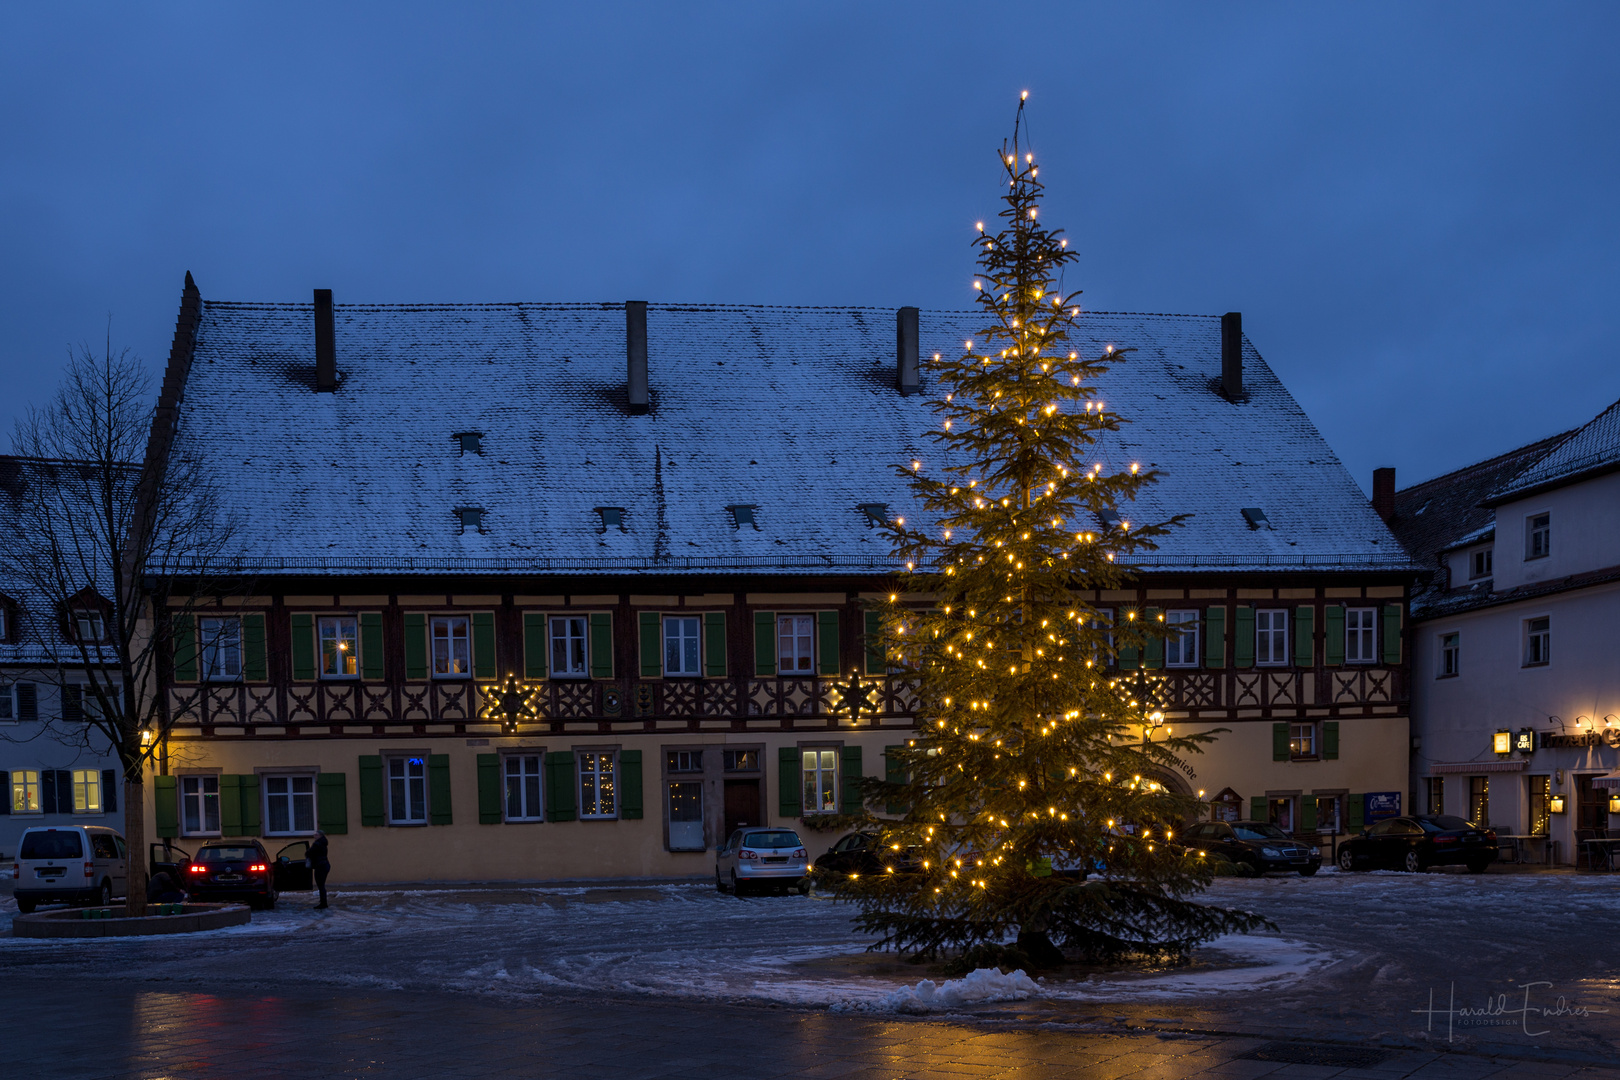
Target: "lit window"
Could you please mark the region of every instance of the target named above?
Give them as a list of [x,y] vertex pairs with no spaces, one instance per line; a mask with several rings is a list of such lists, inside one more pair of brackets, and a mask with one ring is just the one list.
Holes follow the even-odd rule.
[[464,677],[471,673],[469,619],[465,616],[446,616],[431,619],[431,634],[433,653],[433,674],[437,677]]
[[668,772],[702,772],[702,750],[668,751],[666,762]]
[[664,638],[664,674],[671,676],[695,676],[701,674],[699,664],[700,620],[696,617],[671,617],[663,618]]
[[72,777],[73,813],[98,814],[102,812],[101,788],[101,776],[99,770],[73,770]]
[[1447,633],[1440,636],[1440,666],[1439,677],[1444,678],[1458,676],[1460,669],[1460,633]]
[[1198,611],[1171,611],[1166,613],[1166,624],[1173,633],[1165,642],[1166,662],[1167,667],[1196,667],[1198,663]]
[[1288,663],[1287,640],[1287,612],[1283,610],[1257,610],[1255,614],[1257,663],[1264,665],[1279,665]]
[[814,669],[813,643],[815,618],[811,615],[784,615],[777,618],[778,654],[778,671],[782,674],[812,674]]
[[1493,572],[1493,549],[1486,548],[1472,552],[1470,560],[1470,579],[1475,580],[1491,577]]
[[551,672],[552,677],[588,677],[587,620],[583,615],[550,618]]
[[1286,833],[1292,833],[1294,829],[1294,798],[1274,798],[1269,800],[1269,822]]
[[1336,796],[1320,796],[1315,798],[1316,812],[1316,830],[1322,834],[1338,834],[1340,825],[1340,799]]
[[1480,828],[1486,828],[1489,823],[1489,776],[1469,776],[1469,822]]
[[616,753],[611,751],[588,751],[578,753],[581,818],[611,818],[616,816]]
[[389,823],[397,825],[425,824],[427,819],[426,762],[422,756],[388,758],[388,805]]
[[204,679],[211,681],[229,681],[241,678],[240,620],[235,617],[199,618],[199,628],[201,639]]
[[1425,777],[1427,800],[1427,812],[1432,815],[1437,815],[1445,813],[1444,776]]
[[1290,756],[1294,759],[1313,759],[1317,758],[1316,727],[1315,723],[1295,723],[1290,725]]
[[183,835],[217,835],[221,831],[218,776],[182,776],[180,780],[181,806],[181,827]]
[[1529,834],[1545,836],[1549,833],[1550,823],[1551,776],[1546,774],[1527,776],[1529,795]]
[[11,770],[11,812],[15,814],[37,814],[42,812],[40,774],[34,770]]
[[1541,617],[1526,620],[1524,666],[1540,666],[1550,664],[1550,617]]
[[1375,661],[1376,633],[1375,622],[1376,608],[1352,608],[1345,611],[1346,661],[1352,663],[1371,663]]
[[358,674],[358,651],[357,620],[352,617],[324,617],[319,620],[319,631],[323,677],[352,677]]
[[748,750],[729,750],[723,751],[722,763],[724,770],[729,772],[744,771],[757,771],[759,767],[758,760],[758,750],[750,749]]
[[803,814],[837,813],[838,771],[839,752],[835,749],[807,749],[802,751]]
[[704,840],[702,783],[695,781],[675,781],[667,784],[669,844],[670,850],[703,851],[706,845]]
[[1543,513],[1531,516],[1526,519],[1526,560],[1547,557],[1550,553],[1550,514]]
[[504,757],[505,787],[505,817],[507,821],[538,821],[543,819],[542,797],[541,756],[537,754],[514,754]]

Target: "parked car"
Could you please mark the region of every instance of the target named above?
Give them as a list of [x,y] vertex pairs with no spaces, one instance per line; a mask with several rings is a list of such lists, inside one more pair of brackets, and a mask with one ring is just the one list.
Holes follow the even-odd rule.
[[749,828],[736,830],[716,852],[716,886],[721,891],[730,891],[738,895],[748,888],[763,886],[783,891],[793,887],[805,892],[808,887],[808,852],[798,834],[791,829],[777,828]]
[[[308,891],[313,888],[312,870],[306,863],[309,841],[295,841],[278,850],[272,869],[276,892]],[[184,888],[188,888],[188,868],[193,861],[192,856],[172,842],[166,840],[150,844],[149,873],[153,875],[165,871]]]
[[1350,871],[1389,868],[1415,872],[1437,865],[1465,865],[1471,873],[1481,873],[1499,855],[1495,832],[1451,815],[1413,815],[1382,820],[1339,846],[1338,863],[1341,870]]
[[218,900],[245,899],[253,908],[274,909],[278,896],[272,861],[261,843],[256,839],[238,838],[208,842],[202,845],[186,867],[182,887],[195,900]]
[[1313,876],[1321,866],[1322,858],[1319,847],[1300,843],[1271,823],[1245,821],[1231,822],[1208,822],[1192,825],[1181,832],[1180,840],[1189,851],[1204,851],[1209,855],[1253,868],[1256,872],[1293,871],[1303,876]]
[[916,872],[921,867],[912,849],[898,851],[882,848],[877,834],[869,832],[854,832],[841,837],[829,850],[815,860],[811,868],[813,873],[829,877],[856,874],[873,874],[884,873],[892,869],[897,873]]
[[127,884],[127,853],[124,838],[111,828],[100,826],[55,826],[26,828],[19,842],[18,856],[13,868],[16,880],[15,899],[20,913],[30,913],[40,904],[59,902],[110,905],[115,896],[125,896]]

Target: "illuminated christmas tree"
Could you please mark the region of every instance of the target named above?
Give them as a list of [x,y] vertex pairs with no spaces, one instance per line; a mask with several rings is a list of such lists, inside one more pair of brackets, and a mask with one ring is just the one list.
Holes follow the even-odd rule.
[[1058,964],[1062,954],[1106,959],[1132,955],[1180,956],[1212,936],[1265,925],[1258,917],[1197,902],[1214,872],[1208,860],[1173,843],[1179,826],[1200,811],[1200,801],[1161,782],[1213,736],[1169,733],[1155,699],[1156,679],[1120,664],[1165,635],[1163,626],[1134,608],[1119,609],[1111,622],[1093,602],[1096,590],[1124,587],[1131,558],[1181,521],[1137,522],[1128,506],[1156,474],[1129,462],[1109,462],[1108,434],[1125,422],[1098,397],[1097,380],[1121,353],[1111,345],[1082,356],[1078,294],[1063,295],[1062,270],[1077,258],[1060,232],[1041,224],[1038,167],[1020,140],[1021,101],[1012,141],[1000,154],[1008,185],[997,231],[978,230],[979,299],[986,321],[959,358],[935,362],[937,459],[903,468],[924,512],[891,528],[908,571],[882,615],[892,662],[919,687],[919,732],[889,763],[905,780],[867,782],[867,805],[873,809],[890,870],[822,883],[863,909],[856,922],[890,947],[925,958],[960,951],[960,962]]

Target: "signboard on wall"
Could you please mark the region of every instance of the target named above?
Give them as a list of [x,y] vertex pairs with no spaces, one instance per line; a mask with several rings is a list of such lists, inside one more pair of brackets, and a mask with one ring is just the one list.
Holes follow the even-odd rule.
[[1369,823],[1390,818],[1401,816],[1401,792],[1367,792],[1364,797],[1364,819]]

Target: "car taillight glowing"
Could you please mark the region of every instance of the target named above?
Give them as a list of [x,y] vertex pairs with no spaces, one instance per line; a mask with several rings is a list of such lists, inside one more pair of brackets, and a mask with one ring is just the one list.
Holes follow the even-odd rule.
[[188,868],[189,873],[205,873],[205,868],[199,864],[191,864]]
[[738,855],[739,859],[744,860],[755,860],[759,858],[759,854],[755,851],[748,849],[740,849]]
[[257,864],[253,864],[248,867],[249,872],[265,872],[268,868],[266,864],[258,863]]

